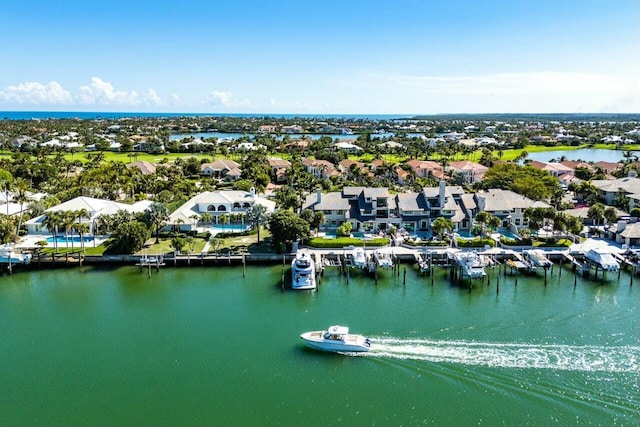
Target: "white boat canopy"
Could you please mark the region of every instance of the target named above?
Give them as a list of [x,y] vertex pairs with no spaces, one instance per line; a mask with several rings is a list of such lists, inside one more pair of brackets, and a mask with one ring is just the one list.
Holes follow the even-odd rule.
[[329,333],[336,335],[344,335],[348,334],[349,330],[349,328],[344,326],[339,326],[335,325],[337,326],[331,326],[328,330]]

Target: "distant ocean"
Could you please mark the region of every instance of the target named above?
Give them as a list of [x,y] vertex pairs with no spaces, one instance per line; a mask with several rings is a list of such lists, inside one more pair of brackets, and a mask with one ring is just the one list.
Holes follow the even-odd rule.
[[109,119],[132,118],[159,118],[182,117],[262,117],[283,118],[287,119],[294,118],[319,119],[334,119],[339,118],[355,120],[380,120],[403,119],[410,118],[412,115],[384,114],[309,114],[247,113],[240,114],[224,113],[167,113],[145,112],[90,112],[60,111],[0,111],[0,120],[63,119]]

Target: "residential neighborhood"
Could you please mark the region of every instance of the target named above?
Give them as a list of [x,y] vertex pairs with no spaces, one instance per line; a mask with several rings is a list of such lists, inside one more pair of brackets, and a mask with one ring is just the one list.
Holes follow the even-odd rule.
[[[225,230],[251,230],[256,226],[253,207],[263,205],[265,218],[279,210],[290,210],[301,215],[306,211],[323,219],[314,226],[317,233],[334,234],[346,223],[353,234],[390,235],[397,242],[411,236],[429,240],[443,237],[431,228],[437,217],[451,222],[450,236],[477,236],[482,228],[476,217],[483,211],[495,219],[494,232],[516,238],[529,235],[531,225],[553,227],[559,235],[600,235],[631,248],[640,242],[636,224],[640,211],[639,158],[635,150],[623,150],[621,162],[575,160],[564,156],[546,161],[528,159],[527,148],[602,142],[615,145],[608,150],[638,141],[638,122],[597,122],[502,120],[437,120],[419,118],[385,123],[342,120],[327,124],[313,121],[214,119],[194,117],[190,118],[104,120],[96,122],[68,121],[31,122],[17,128],[14,121],[0,121],[0,141],[8,151],[0,166],[6,172],[0,210],[12,224],[3,240],[27,246],[47,233],[101,235],[101,241],[107,241],[110,229],[96,226],[121,211],[145,216],[152,225],[151,206],[166,212],[150,231],[159,227],[168,232],[217,234]],[[33,169],[33,156],[56,156],[49,169]],[[54,213],[83,212],[70,222],[46,220]],[[550,211],[542,225],[534,217],[543,211]],[[575,219],[569,228],[566,217]],[[226,138],[225,132],[240,131]]]

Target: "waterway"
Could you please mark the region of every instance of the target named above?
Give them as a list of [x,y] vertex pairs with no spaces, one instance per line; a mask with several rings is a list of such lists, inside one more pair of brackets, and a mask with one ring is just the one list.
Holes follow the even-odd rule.
[[[609,273],[605,282],[575,278],[569,269],[555,268],[545,287],[542,277],[501,276],[497,295],[497,270],[492,272],[490,285],[477,283],[472,291],[450,284],[446,270],[437,269],[433,283],[408,263],[406,276],[383,272],[378,281],[358,273],[348,280],[335,269],[328,269],[317,292],[280,290],[282,266],[247,266],[245,278],[241,267],[167,267],[149,276],[135,267],[34,270],[0,277],[0,385],[0,425],[371,425],[506,426],[529,425],[640,425],[640,395],[638,387],[640,356],[639,329],[640,279]],[[362,356],[327,354],[305,348],[298,334],[340,323],[373,338],[372,351]]]
[[564,156],[566,159],[576,161],[594,162],[603,161],[615,163],[625,161],[624,155],[625,151],[619,150],[600,149],[590,148],[582,148],[575,150],[565,150],[538,152],[533,152],[528,154],[527,159],[545,162],[556,161]]

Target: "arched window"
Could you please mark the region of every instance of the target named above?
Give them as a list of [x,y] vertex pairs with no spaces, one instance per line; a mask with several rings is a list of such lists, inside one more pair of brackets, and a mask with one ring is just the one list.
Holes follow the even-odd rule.
[[225,206],[223,205],[219,205],[218,210],[219,211],[225,211],[227,210]]
[[240,207],[240,203],[238,202],[234,202],[233,207],[235,209],[239,209]]
[[249,208],[251,207],[250,203],[246,202],[243,203],[243,208]]
[[214,205],[211,205],[207,206],[207,211],[216,211],[216,209]]

